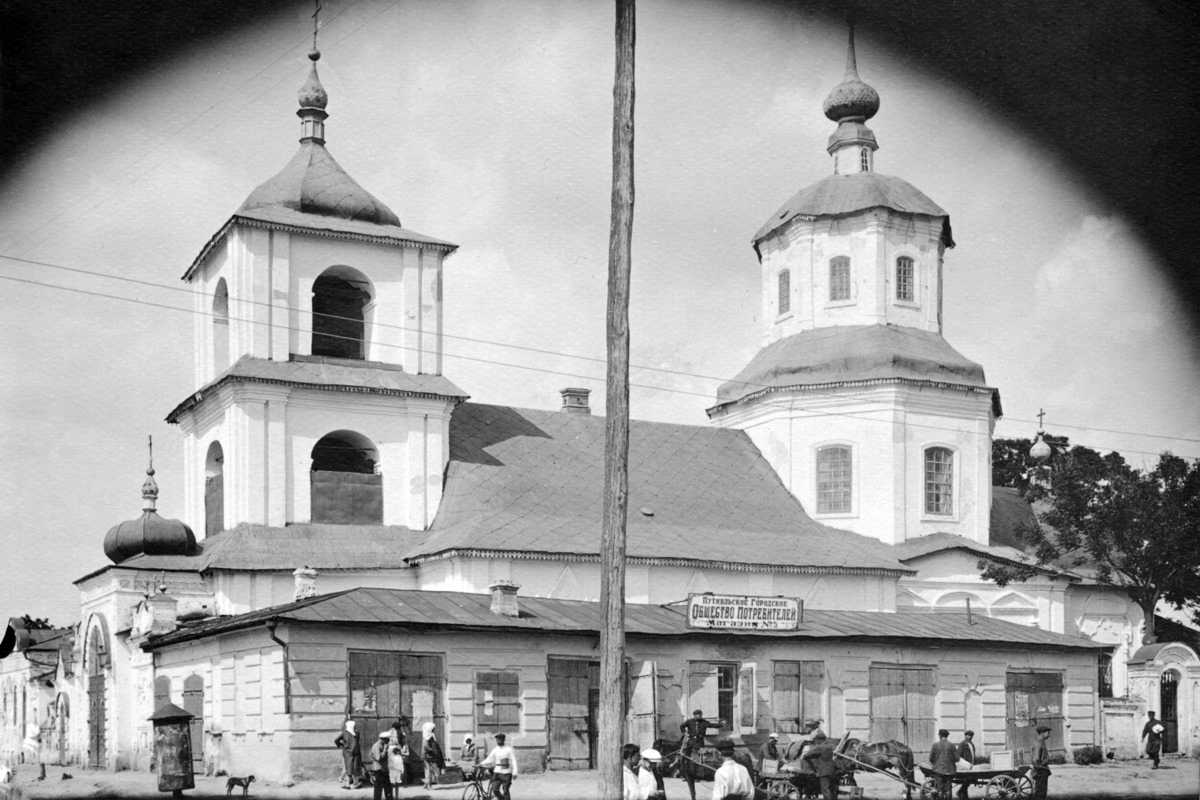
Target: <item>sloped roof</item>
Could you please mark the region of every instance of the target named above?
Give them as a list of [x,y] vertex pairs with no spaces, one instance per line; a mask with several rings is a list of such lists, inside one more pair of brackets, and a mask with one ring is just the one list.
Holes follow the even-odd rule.
[[796,217],[840,216],[878,207],[886,208],[899,212],[943,219],[942,241],[948,247],[954,247],[948,214],[920,191],[902,179],[874,172],[865,172],[843,175],[831,175],[800,190],[760,227],[753,237],[755,245],[776,230],[786,225]]
[[64,646],[69,651],[74,639],[74,632],[71,627],[63,628],[29,630],[30,643],[22,652],[30,667],[30,680],[46,681],[54,679]]
[[992,393],[994,412],[1000,416],[998,391],[987,387],[982,367],[961,355],[937,333],[904,326],[884,324],[824,327],[805,331],[777,340],[761,350],[735,378],[720,385],[715,408],[769,392],[796,387],[824,386],[863,381],[888,380],[949,384],[984,389]]
[[202,402],[205,396],[223,384],[231,382],[254,382],[283,384],[321,390],[363,392],[381,394],[465,399],[468,395],[442,375],[409,373],[396,365],[379,362],[316,356],[292,355],[288,362],[243,356],[224,373],[177,405],[166,417],[166,421],[175,423],[181,414]]
[[1047,574],[1056,574],[1074,580],[1079,579],[1067,571],[1053,567],[1044,567],[1036,565],[1033,559],[1020,549],[1004,546],[988,546],[959,535],[941,532],[910,539],[894,546],[896,556],[899,561],[907,563],[938,553],[954,550],[961,550],[990,559],[1025,566],[1035,566],[1038,570]]
[[[783,568],[902,570],[887,546],[872,538],[818,524],[808,516],[744,432],[710,427],[634,421],[630,423],[628,557]],[[465,403],[456,408],[450,424],[451,453],[441,505],[429,533],[409,548],[409,558],[418,559],[452,551],[505,551],[555,555],[597,555],[601,528],[605,425],[602,416]]]
[[[376,588],[356,588],[229,617],[212,618],[150,639],[145,649],[156,649],[176,643],[258,625],[269,619],[313,624],[402,625],[409,628],[509,630],[552,633],[591,633],[601,630],[601,604],[597,602],[530,597],[519,597],[519,617],[500,616],[490,611],[490,595]],[[968,643],[1024,648],[1031,646],[1077,649],[1106,649],[1112,646],[981,616],[969,623],[965,615],[805,610],[799,630],[783,632],[718,632],[719,637],[758,637],[827,640],[893,640]],[[680,605],[665,606],[625,604],[625,631],[631,636],[712,636],[712,632],[687,628],[686,608]]]

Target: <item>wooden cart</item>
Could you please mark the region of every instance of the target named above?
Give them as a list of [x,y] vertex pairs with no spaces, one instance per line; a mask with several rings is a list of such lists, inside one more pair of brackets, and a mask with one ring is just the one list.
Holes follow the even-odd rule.
[[[959,772],[952,776],[952,781],[955,787],[984,786],[986,800],[1029,800],[1033,795],[1032,767],[1027,765],[1008,770],[976,769]],[[920,765],[926,778],[921,787],[921,800],[937,800],[936,784],[927,765]]]

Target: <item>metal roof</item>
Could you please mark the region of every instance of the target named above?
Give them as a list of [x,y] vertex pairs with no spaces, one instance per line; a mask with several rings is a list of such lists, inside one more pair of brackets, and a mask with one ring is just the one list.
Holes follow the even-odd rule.
[[941,218],[943,222],[941,238],[946,247],[954,247],[948,214],[920,191],[902,179],[874,172],[866,172],[844,175],[832,175],[800,190],[759,228],[753,237],[754,245],[798,217],[840,216],[879,207],[887,208],[902,213]]
[[468,395],[442,375],[408,373],[397,365],[380,362],[314,356],[294,355],[287,361],[281,361],[243,356],[224,373],[177,405],[166,417],[166,422],[175,423],[181,414],[202,402],[206,395],[225,383],[234,382],[255,382],[284,384],[320,390],[446,398],[464,400]]
[[[233,616],[205,620],[150,639],[147,650],[276,621],[312,624],[403,626],[413,628],[526,631],[531,634],[597,633],[601,626],[601,604],[596,602],[520,596],[518,618],[495,614],[490,609],[491,595],[450,592],[373,588],[356,588]],[[850,611],[805,611],[798,630],[783,632],[708,631],[688,628],[685,608],[680,603],[670,606],[626,604],[625,629],[629,636],[696,636],[794,638],[813,640],[901,640],[940,644],[975,644],[1006,647],[1034,646],[1069,649],[1105,649],[1112,647],[1080,637],[1071,637],[982,616],[969,620],[965,614],[897,613]]]
[[986,386],[983,367],[961,355],[938,333],[905,326],[881,324],[823,327],[800,332],[775,341],[759,351],[735,378],[722,384],[717,391],[717,403],[710,412],[722,406],[774,391],[803,387],[819,387],[867,381],[893,380],[954,385],[990,392],[993,398],[993,410],[997,417],[1001,413],[998,391]]

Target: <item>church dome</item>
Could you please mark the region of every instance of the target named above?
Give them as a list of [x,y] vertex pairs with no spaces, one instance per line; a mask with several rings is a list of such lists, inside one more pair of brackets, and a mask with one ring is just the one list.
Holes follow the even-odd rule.
[[876,114],[880,105],[880,99],[876,90],[861,79],[857,72],[853,26],[850,30],[845,73],[842,82],[833,88],[823,103],[823,110],[828,119],[835,122],[846,120],[866,121]]
[[166,519],[158,515],[155,508],[158,491],[151,459],[142,488],[142,495],[145,502],[142,515],[137,519],[125,521],[111,528],[106,534],[103,545],[105,554],[113,563],[118,563],[137,555],[191,555],[196,551],[197,545],[196,539],[191,529],[180,520]]
[[319,59],[320,53],[315,50],[309,53],[309,57],[313,62],[308,78],[298,92],[298,100],[300,108],[310,108],[325,109],[328,103],[328,95],[320,81],[317,71],[315,62]]

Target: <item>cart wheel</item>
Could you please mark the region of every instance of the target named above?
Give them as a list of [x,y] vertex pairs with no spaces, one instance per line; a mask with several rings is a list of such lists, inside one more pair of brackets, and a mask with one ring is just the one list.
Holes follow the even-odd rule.
[[1018,780],[1008,775],[999,775],[992,778],[987,784],[986,797],[990,800],[1017,800],[1022,796]]
[[1029,800],[1033,795],[1034,788],[1033,783],[1028,774],[1022,774],[1017,780],[1017,785],[1018,797],[1022,800]]
[[933,778],[927,778],[921,786],[920,791],[921,800],[939,800],[940,797],[937,783]]

